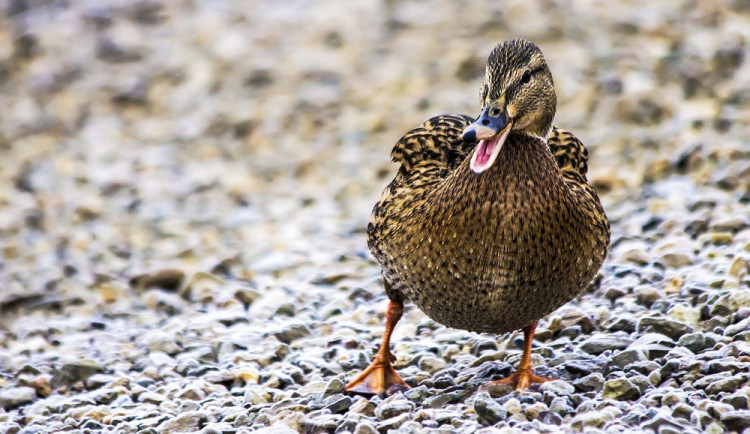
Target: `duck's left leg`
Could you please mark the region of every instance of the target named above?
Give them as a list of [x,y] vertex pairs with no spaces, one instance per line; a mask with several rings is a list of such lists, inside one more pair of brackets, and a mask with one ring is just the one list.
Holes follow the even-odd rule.
[[403,310],[403,302],[390,300],[388,307],[386,325],[382,343],[373,361],[369,367],[356,378],[346,385],[345,392],[369,395],[380,394],[387,391],[390,386],[399,385],[406,389],[410,388],[401,378],[392,366],[392,362],[395,358],[390,350],[390,338],[396,324],[402,316]]
[[521,361],[516,372],[509,377],[504,379],[491,382],[490,384],[507,384],[505,383],[515,384],[516,390],[522,390],[527,388],[533,383],[541,383],[554,380],[556,379],[545,378],[534,375],[532,370],[531,359],[532,342],[537,323],[536,322],[524,328],[524,349]]

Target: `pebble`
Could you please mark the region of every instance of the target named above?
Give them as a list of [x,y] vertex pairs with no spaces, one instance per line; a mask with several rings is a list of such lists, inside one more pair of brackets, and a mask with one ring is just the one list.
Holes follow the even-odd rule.
[[583,342],[580,346],[581,350],[587,353],[597,355],[609,350],[623,349],[632,343],[632,339],[623,336],[599,334],[595,334]]
[[429,356],[425,356],[420,359],[419,364],[419,368],[427,373],[432,374],[445,368],[447,364],[442,358],[433,357]]
[[518,399],[514,398],[510,399],[504,403],[502,407],[507,413],[512,415],[519,414],[522,410],[521,404]]
[[201,411],[191,411],[189,412],[183,413],[169,419],[160,424],[156,428],[159,433],[171,433],[196,432],[200,430],[210,419],[206,413]]
[[672,268],[679,268],[687,266],[692,265],[694,261],[693,256],[690,252],[682,251],[666,252],[660,256],[660,262],[666,266]]
[[6,410],[10,410],[27,404],[33,402],[37,397],[35,388],[30,387],[13,387],[9,388],[0,389],[0,406]]
[[656,301],[662,298],[662,293],[657,289],[651,286],[642,285],[637,287],[633,291],[637,298],[638,302],[645,306],[649,307]]
[[540,387],[540,391],[545,392],[549,392],[557,396],[567,396],[572,395],[575,391],[575,387],[567,382],[561,380],[553,381],[542,383]]
[[378,404],[375,410],[375,416],[381,420],[389,419],[402,414],[412,411],[415,407],[413,403],[405,399],[405,398],[401,393],[390,397]]
[[378,432],[382,434],[386,433],[390,430],[395,430],[399,428],[403,424],[410,419],[410,415],[408,413],[404,413],[397,416],[384,420],[378,423],[377,428]]
[[691,307],[686,304],[677,304],[669,309],[667,312],[668,316],[678,321],[686,324],[692,327],[696,327],[698,325],[701,315],[699,310]]
[[602,397],[605,399],[628,400],[637,399],[641,394],[640,389],[627,378],[619,378],[617,379],[609,380],[604,383],[604,387],[602,393]]
[[55,389],[59,387],[70,386],[78,382],[85,381],[94,374],[103,372],[105,370],[103,366],[96,362],[89,360],[79,360],[72,362],[64,363],[60,368],[54,371],[51,381],[51,386]]
[[722,413],[720,418],[722,423],[725,424],[728,429],[733,430],[740,431],[746,429],[750,424],[750,411],[746,410],[740,410],[738,411],[730,411]]
[[604,384],[604,377],[599,373],[593,373],[586,376],[575,381],[573,384],[576,389],[585,392],[594,391],[598,391],[602,389]]
[[613,355],[611,359],[613,365],[620,368],[624,368],[629,365],[636,362],[648,360],[646,356],[642,350],[635,348],[637,349],[627,349],[619,352]]
[[474,401],[473,407],[480,419],[480,423],[484,425],[493,425],[502,420],[507,419],[508,411],[500,406],[495,400],[490,397],[490,395],[485,392],[484,393],[478,394]]
[[361,398],[354,402],[349,409],[350,413],[359,414],[372,417],[375,413],[376,405],[369,400],[365,398]]
[[180,289],[186,278],[185,274],[182,270],[174,269],[163,269],[133,277],[130,281],[130,285],[141,290],[151,288],[157,288],[175,292]]
[[689,325],[682,322],[665,317],[650,317],[641,318],[638,324],[638,329],[639,333],[648,333],[652,332],[664,334],[672,339],[678,339],[683,335],[692,332],[693,328]]

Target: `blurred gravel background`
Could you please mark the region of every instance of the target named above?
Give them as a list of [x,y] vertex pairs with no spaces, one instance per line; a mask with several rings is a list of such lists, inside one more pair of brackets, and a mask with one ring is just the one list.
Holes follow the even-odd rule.
[[[740,432],[750,425],[750,227],[750,3],[746,1],[375,1],[268,1],[4,0],[0,20],[0,432],[112,431],[123,432],[382,432],[567,431]],[[413,390],[382,400],[343,396],[343,383],[368,364],[382,334],[385,303],[378,267],[367,251],[364,230],[371,207],[397,168],[388,161],[391,147],[402,134],[437,113],[478,113],[478,89],[486,56],[496,43],[520,35],[541,45],[555,78],[559,99],[557,124],[574,132],[590,148],[590,173],[613,223],[612,249],[605,267],[586,293],[540,323],[534,359],[540,372],[563,379],[523,393],[481,388],[481,383],[507,375],[519,359],[520,333],[495,336],[445,329],[410,306],[394,335],[397,366]]]

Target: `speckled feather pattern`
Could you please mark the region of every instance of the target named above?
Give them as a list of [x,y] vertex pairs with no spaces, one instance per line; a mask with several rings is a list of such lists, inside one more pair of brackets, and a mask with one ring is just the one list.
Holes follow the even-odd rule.
[[409,299],[434,320],[451,327],[481,332],[501,333],[521,328],[543,317],[577,296],[595,275],[605,258],[609,242],[609,225],[596,193],[586,180],[587,152],[581,142],[570,133],[554,128],[547,143],[530,135],[511,133],[493,166],[481,175],[470,171],[468,158],[475,145],[464,143],[459,137],[462,130],[473,121],[469,116],[438,116],[406,134],[397,144],[392,153],[393,159],[401,163],[401,168],[376,205],[368,229],[368,245],[382,266],[387,295],[393,300]]

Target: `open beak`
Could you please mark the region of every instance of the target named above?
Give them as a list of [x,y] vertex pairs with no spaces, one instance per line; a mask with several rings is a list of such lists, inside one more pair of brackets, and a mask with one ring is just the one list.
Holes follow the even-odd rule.
[[499,110],[488,106],[482,112],[478,119],[464,130],[461,136],[464,141],[469,142],[479,141],[471,158],[470,167],[474,172],[479,174],[491,167],[498,155],[512,127],[512,121],[505,110],[501,110],[495,117],[490,113]]

